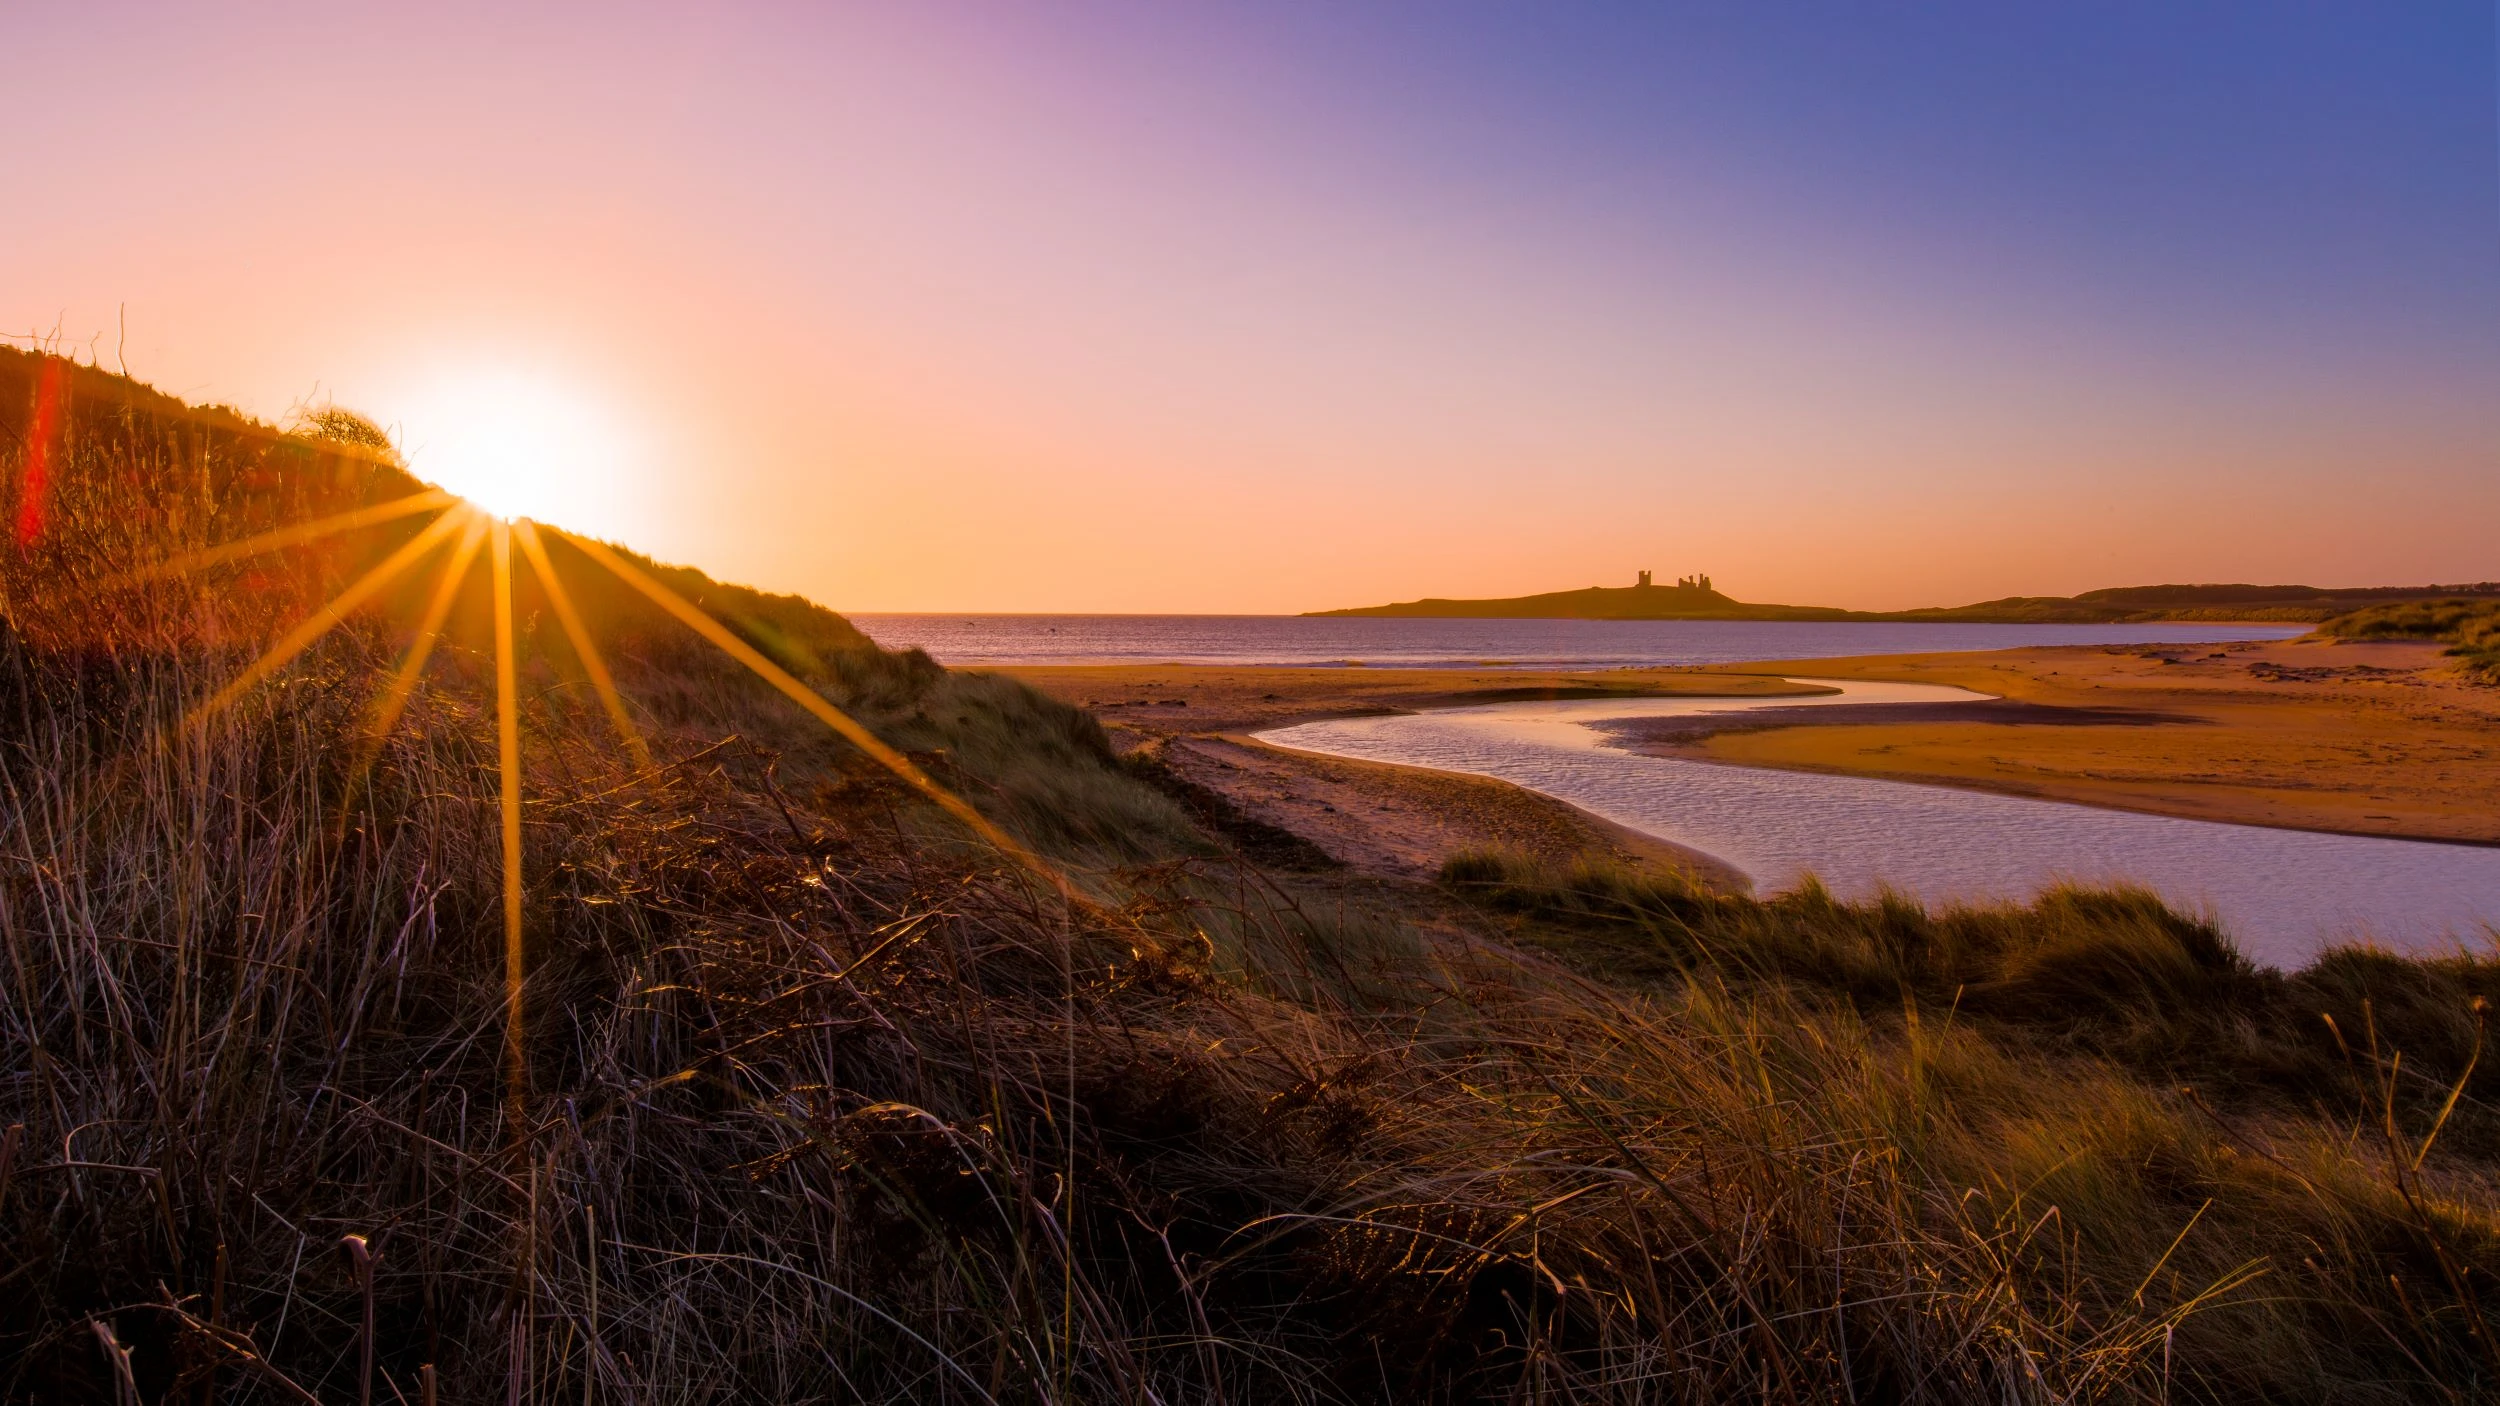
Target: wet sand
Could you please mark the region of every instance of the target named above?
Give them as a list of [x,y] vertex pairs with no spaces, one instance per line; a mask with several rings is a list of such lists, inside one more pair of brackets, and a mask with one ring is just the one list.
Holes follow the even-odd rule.
[[2048,727],[2134,727],[2202,724],[2206,720],[2191,714],[2140,708],[2043,704],[2003,698],[1970,701],[1837,704],[1811,708],[1768,706],[1742,712],[1608,719],[1591,725],[1626,749],[1658,755],[1693,755],[1690,744],[1720,735],[1801,727],[1919,723],[1975,723]]
[[1320,756],[1271,747],[1237,733],[1168,739],[1158,751],[1173,772],[1221,797],[1249,821],[1292,833],[1337,863],[1370,875],[1411,880],[1432,878],[1451,855],[1466,850],[1501,850],[1559,862],[1584,857],[1626,865],[1680,870],[1721,891],[1745,891],[1751,884],[1743,872],[1706,854],[1618,825],[1557,799],[1498,780],[1407,766]]
[[[1762,675],[1680,670],[1547,671],[1165,666],[1025,666],[1001,670],[1101,717],[1122,752],[1148,751],[1184,785],[1203,788],[1247,825],[1207,815],[1255,857],[1292,866],[1303,861],[1293,840],[1358,873],[1406,881],[1430,879],[1450,855],[1469,849],[1499,849],[1559,860],[1581,857],[1681,871],[1717,888],[1742,891],[1749,883],[1741,872],[1708,855],[1628,829],[1561,801],[1505,782],[1418,768],[1323,757],[1265,746],[1246,733],[1298,722],[1530,699],[1629,697],[1662,695],[1789,696],[1827,692]],[[1263,835],[1262,826],[1294,838]]]
[[[2433,644],[2281,642],[2219,646],[2047,647],[1994,652],[1779,661],[1691,670],[1554,671],[1333,669],[1181,666],[1024,667],[1004,671],[1099,714],[1125,747],[1160,739],[1221,739],[1231,770],[1205,765],[1206,785],[1307,828],[1385,870],[1412,873],[1425,853],[1549,834],[1529,813],[1554,801],[1495,782],[1511,799],[1461,798],[1422,780],[1380,781],[1340,797],[1313,758],[1243,764],[1244,751],[1290,758],[1238,735],[1294,722],[1530,698],[1671,694],[1770,695],[1799,692],[1783,676],[1950,684],[2008,700],[1920,711],[1833,707],[1757,712],[1723,720],[1660,719],[1621,729],[1623,744],[1668,756],[1949,785],[2208,820],[2408,838],[2500,844],[2500,691],[2463,682]],[[1578,821],[1572,842],[1594,852],[1621,842],[1607,823],[1565,806]],[[1419,828],[1418,808],[1454,807],[1441,829]],[[1280,798],[1300,786],[1333,799],[1297,807]]]
[[1694,759],[1942,784],[2198,819],[2404,838],[2500,844],[2500,690],[2465,682],[2433,643],[2285,641],[2223,646],[2033,648],[1990,653],[1825,659],[1728,666],[1735,671],[1943,684],[2001,696],[2013,704],[1991,719],[1981,707],[1926,717],[1851,716],[1862,710],[1834,709],[1784,725],[1626,739],[1640,750]]
[[1621,669],[1583,672],[1563,671],[1164,665],[1012,666],[999,669],[1056,697],[1089,709],[1115,730],[1139,736],[1253,731],[1320,719],[1536,699],[1627,697],[1670,695],[1775,696],[1829,692],[1762,674],[1674,669]]

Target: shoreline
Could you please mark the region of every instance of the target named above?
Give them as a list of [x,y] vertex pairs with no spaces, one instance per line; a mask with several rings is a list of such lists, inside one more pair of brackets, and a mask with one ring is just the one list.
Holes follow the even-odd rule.
[[999,670],[1096,713],[1124,750],[1154,739],[1246,734],[1313,721],[1538,698],[1680,696],[1795,697],[1830,691],[1793,682],[1791,676],[1947,684],[1992,696],[1986,703],[1836,705],[1610,723],[1625,750],[1719,764],[1884,779],[2178,818],[2330,834],[2494,847],[2500,835],[2500,691],[2459,682],[2433,644],[2326,644],[2303,640],[2214,645],[2048,646],[1979,653],[1886,655],[1633,670],[1454,670],[1177,665],[1023,666]]
[[1708,668],[1521,669],[1508,667],[1438,668],[1156,664],[1122,665],[1047,664],[973,669],[1013,677],[1093,713],[1115,732],[1145,736],[1250,732],[1331,718],[1374,716],[1501,702],[1677,696],[1742,697],[1810,697],[1834,692],[1829,686],[1796,684],[1775,675]]
[[[1758,714],[1736,714],[1727,725],[1696,728],[1690,738],[1606,742],[1605,747],[1635,754],[1723,767],[1859,777],[2088,808],[2201,822],[2344,837],[2454,846],[2467,849],[2500,849],[2500,839],[2390,832],[2382,829],[2341,828],[2323,824],[2264,823],[2198,814],[2117,799],[2056,795],[2007,783],[1983,783],[1957,778],[1876,776],[1862,769],[1805,762],[1769,763],[1731,760],[1712,754],[1704,744],[1710,737],[1796,727],[1872,725],[1878,720],[1850,716],[1860,710],[1930,708],[1944,710],[1966,705],[1844,705],[1827,710],[1833,717],[1757,722]],[[1903,717],[1883,721],[1912,722],[1920,719]],[[1683,723],[1687,719],[1657,720]]]
[[1890,723],[1835,716],[1784,727],[1729,731],[1664,744],[1679,759],[1920,783],[2180,818],[2318,833],[2490,847],[2500,836],[2500,690],[2465,681],[2435,643],[2301,640],[2219,647],[2038,648],[1969,655],[1901,655],[1724,666],[1733,672],[1796,670],[1836,679],[1947,684],[2044,711],[2034,717],[2115,709],[2140,714],[2131,720],[2070,726],[1946,719]]
[[1585,858],[1634,868],[1676,870],[1716,892],[1751,893],[1754,883],[1745,870],[1713,854],[1606,819],[1566,800],[1495,778],[1425,767],[1339,757],[1281,746],[1244,734],[1228,733],[1166,738],[1154,743],[1153,761],[1184,783],[1217,796],[1225,813],[1211,817],[1215,829],[1234,829],[1246,849],[1258,845],[1261,831],[1282,831],[1347,870],[1375,879],[1429,884],[1452,855],[1470,850],[1503,852],[1560,864]]
[[[1090,712],[1106,726],[1115,751],[1153,768],[1169,768],[1179,786],[1201,788],[1249,826],[1235,842],[1258,849],[1263,826],[1280,831],[1360,875],[1402,883],[1430,882],[1445,859],[1464,850],[1506,850],[1561,861],[1583,856],[1638,868],[1677,871],[1721,892],[1751,892],[1751,878],[1743,869],[1712,854],[1618,824],[1568,802],[1497,778],[1325,756],[1265,743],[1252,733],[1310,722],[1519,701],[1658,697],[1827,697],[1835,689],[1760,675],[1689,669],[1558,670],[1176,665],[1025,665],[995,670]],[[1205,817],[1222,830],[1227,815]]]

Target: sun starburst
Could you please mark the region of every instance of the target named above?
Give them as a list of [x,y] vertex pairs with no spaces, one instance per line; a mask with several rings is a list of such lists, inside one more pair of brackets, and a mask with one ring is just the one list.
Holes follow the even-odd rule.
[[436,488],[379,504],[269,531],[230,543],[175,557],[104,580],[95,589],[106,590],[192,573],[229,562],[321,540],[328,537],[422,513],[449,509],[462,503],[456,496]]
[[514,533],[558,621],[621,740],[640,768],[647,770],[652,766],[652,756],[626,709],[602,655],[579,616],[540,539],[536,524],[524,518],[514,524]]
[[280,670],[449,537],[474,511],[458,505],[445,513],[286,634],[209,699],[193,709],[187,721],[196,726]]
[[370,767],[377,752],[395,726],[434,649],[469,568],[486,537],[489,521],[481,514],[472,514],[439,579],[416,625],[412,641],[394,675],[369,708],[365,733],[344,805],[353,803],[353,791]]
[[438,549],[453,543],[398,664],[370,702],[341,805],[341,823],[436,650],[451,610],[481,553],[487,558],[494,642],[501,911],[504,958],[507,1079],[516,1137],[526,1136],[528,1089],[525,1016],[527,878],[524,865],[522,740],[518,704],[518,643],[514,619],[515,545],[630,757],[641,771],[652,769],[652,754],[543,539],[549,533],[762,679],[1076,908],[1091,904],[1060,869],[1021,843],[843,710],[675,590],[603,543],[493,514],[442,490],[429,491],[185,554],[113,578],[119,587],[196,574],[222,565],[436,510],[438,516],[284,634],[184,717],[195,727],[273,677]]

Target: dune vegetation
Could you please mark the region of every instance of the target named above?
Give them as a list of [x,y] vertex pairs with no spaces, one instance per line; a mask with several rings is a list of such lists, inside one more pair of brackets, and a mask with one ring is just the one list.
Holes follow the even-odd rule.
[[[2483,1025],[2500,961],[2339,952],[2289,975],[2250,967],[2209,924],[2130,891],[2058,890],[2027,905],[1931,911],[1906,902],[1720,895],[1668,872],[1461,854],[1431,886],[1262,868],[1110,748],[1092,716],[1014,683],[880,650],[832,613],[540,530],[554,578],[514,566],[508,616],[483,573],[396,582],[244,689],[265,649],[432,529],[395,510],[422,490],[349,418],[275,430],[53,360],[0,356],[0,473],[14,535],[0,558],[0,1360],[0,1398],[25,1401],[1904,1402],[2477,1400],[2500,1378],[2500,1131]],[[868,729],[850,742],[598,564],[612,555]],[[504,830],[498,673],[511,659],[518,828]],[[429,618],[439,639],[395,718],[375,711]],[[360,513],[364,525],[245,555],[220,547]],[[505,834],[519,835],[522,888],[502,884]]]
[[2457,597],[2379,605],[2342,615],[2321,625],[2316,633],[2330,638],[2356,640],[2425,639],[2449,643],[2448,654],[2459,659],[2459,671],[2484,683],[2500,684],[2500,600]]

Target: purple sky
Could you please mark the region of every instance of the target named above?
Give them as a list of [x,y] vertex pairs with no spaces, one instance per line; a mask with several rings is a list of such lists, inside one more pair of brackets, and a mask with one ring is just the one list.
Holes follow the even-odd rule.
[[1706,570],[1738,597],[1885,608],[2166,580],[2381,582],[2500,578],[2500,51],[2492,5],[2071,4],[1556,6],[1413,5],[710,6],[56,5],[10,15],[4,58],[19,94],[0,235],[0,331],[62,330],[113,365],[123,304],[131,370],[166,389],[271,415],[332,399],[399,427],[420,470],[672,558],[851,609],[1295,610],[1416,596],[1504,594]]

